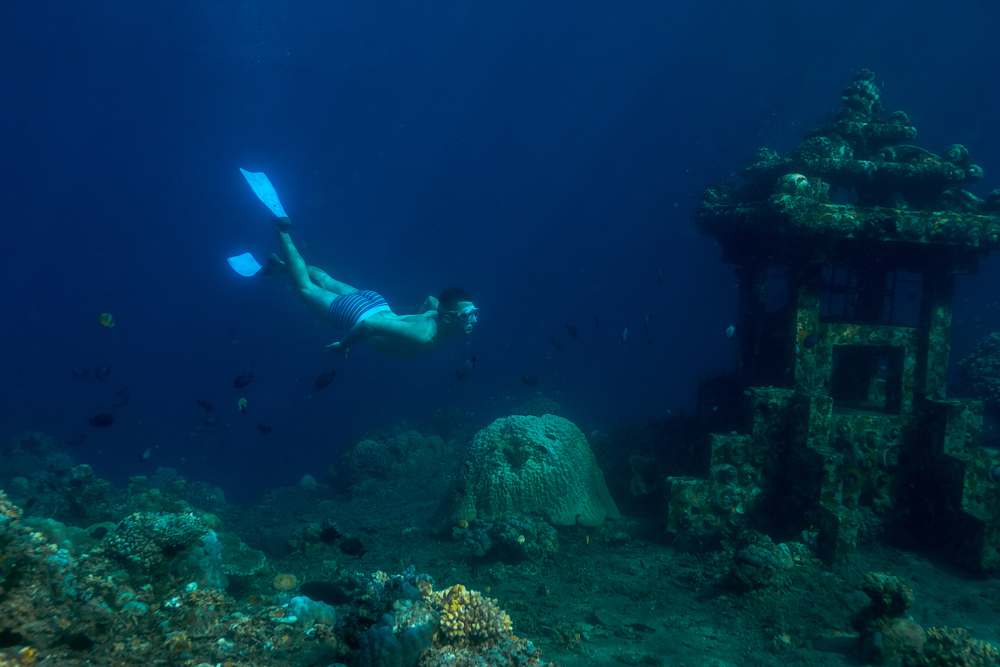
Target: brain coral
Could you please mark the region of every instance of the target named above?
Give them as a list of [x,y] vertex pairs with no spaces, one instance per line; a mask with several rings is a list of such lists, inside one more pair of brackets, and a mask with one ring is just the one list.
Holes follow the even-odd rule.
[[607,518],[616,519],[620,516],[585,436],[572,422],[554,415],[538,416],[515,416],[499,419],[477,433],[467,450],[465,458],[435,514],[434,522],[439,528],[449,530],[460,519],[488,521],[514,514],[542,514],[551,524],[597,526]]
[[388,472],[394,460],[386,443],[367,439],[357,443],[349,456],[350,464],[354,472],[378,476]]

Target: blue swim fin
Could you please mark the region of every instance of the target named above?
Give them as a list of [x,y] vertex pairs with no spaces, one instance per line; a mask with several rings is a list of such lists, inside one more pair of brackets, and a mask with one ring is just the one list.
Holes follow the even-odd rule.
[[247,252],[240,255],[228,258],[229,265],[239,274],[245,277],[250,277],[259,272],[262,267],[255,259],[251,253]]
[[288,218],[280,202],[277,194],[272,184],[263,172],[250,172],[241,168],[240,170],[255,193],[258,197],[271,211],[278,218]]

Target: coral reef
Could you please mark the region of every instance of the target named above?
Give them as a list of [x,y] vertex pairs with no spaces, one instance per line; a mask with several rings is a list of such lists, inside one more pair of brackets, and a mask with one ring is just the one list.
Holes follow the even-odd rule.
[[869,604],[857,613],[851,624],[860,633],[860,655],[862,659],[878,664],[901,664],[904,659],[908,660],[922,653],[926,640],[926,634],[923,629],[904,614],[913,604],[915,597],[911,588],[906,581],[898,577],[881,573],[868,573],[862,584],[862,590],[870,599]]
[[279,573],[273,578],[272,583],[273,589],[284,592],[294,589],[298,584],[298,580],[294,574],[286,573]]
[[923,654],[915,658],[912,662],[913,667],[989,667],[1000,662],[1000,651],[983,641],[972,639],[964,629],[928,628]]
[[390,471],[394,460],[387,443],[374,440],[366,439],[357,443],[351,452],[349,458],[351,468],[355,473],[376,476],[383,476]]
[[753,530],[747,530],[737,536],[732,563],[720,587],[724,589],[731,589],[742,592],[769,586],[780,589],[788,585],[790,571],[795,567],[795,560],[792,549],[806,551],[803,545],[792,543],[791,545],[783,543],[775,544],[768,536]]
[[487,599],[459,584],[439,592],[435,591],[429,579],[415,577],[412,568],[403,574],[390,576],[380,572],[373,574],[366,583],[368,593],[352,606],[351,616],[341,627],[348,628],[357,626],[360,618],[382,610],[367,630],[359,633],[359,647],[354,651],[352,667],[397,667],[478,666],[487,667],[542,666],[541,653],[529,641],[513,636],[510,618],[499,606],[496,600]]
[[510,564],[527,561],[539,561],[552,556],[558,552],[558,532],[541,518],[511,516],[501,518],[491,522],[476,522],[472,523],[462,520],[452,530],[452,538],[462,543],[472,556],[481,558],[489,556]]
[[449,531],[460,520],[490,521],[510,515],[540,514],[554,525],[571,525],[598,526],[607,518],[618,519],[620,514],[608,490],[586,438],[572,422],[553,414],[540,417],[516,416],[499,419],[476,434],[432,521],[439,531]]
[[972,639],[964,629],[932,628],[925,630],[905,614],[914,602],[915,596],[909,584],[901,578],[881,573],[870,573],[864,579],[862,589],[871,602],[855,616],[851,623],[860,633],[861,658],[868,662],[895,667],[989,667],[998,663],[1000,651],[983,641]]
[[463,585],[459,584],[442,591],[432,593],[430,597],[433,608],[440,613],[440,630],[446,639],[455,643],[477,643],[489,640],[497,641],[511,632],[511,622],[509,616],[499,608],[495,599],[484,598],[476,591],[468,591]]
[[359,648],[353,654],[352,667],[412,667],[416,666],[422,652],[432,646],[436,623],[433,615],[428,610],[409,601],[397,601],[393,606],[392,613],[385,614],[361,636]]
[[[145,545],[137,551],[128,552],[119,538],[78,558],[48,542],[46,537],[21,525],[21,511],[0,490],[0,625],[3,629],[5,647],[0,656],[14,657],[21,664],[45,660],[54,665],[86,660],[94,664],[168,664],[225,663],[231,665],[287,665],[295,655],[316,657],[317,664],[327,664],[347,653],[325,622],[333,622],[332,612],[309,603],[248,609],[220,591],[201,587],[185,572],[172,573],[171,568],[160,567],[161,576],[151,581],[147,574],[136,575],[133,557],[159,565],[176,560],[156,545],[196,543],[182,562],[212,556],[212,537],[201,542],[194,522],[161,521],[162,516],[132,517],[118,535],[133,535]],[[292,618],[299,609],[305,612],[301,618]]]
[[289,614],[289,619],[293,618],[311,626],[319,623],[333,628],[336,623],[336,610],[332,606],[320,601],[316,601],[304,596],[292,597],[286,606]]
[[153,573],[180,552],[192,547],[195,541],[210,532],[206,524],[192,514],[180,515],[161,513],[136,513],[124,518],[104,540],[104,548],[106,554],[121,561],[132,570]]
[[222,568],[227,575],[236,576],[252,576],[265,566],[266,558],[263,552],[249,547],[234,533],[224,532],[218,533],[217,538],[222,545]]

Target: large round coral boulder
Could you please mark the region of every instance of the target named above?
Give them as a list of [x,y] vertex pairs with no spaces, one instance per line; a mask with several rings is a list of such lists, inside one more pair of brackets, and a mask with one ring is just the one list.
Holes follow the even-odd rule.
[[489,521],[512,515],[543,515],[552,525],[571,525],[598,526],[607,518],[618,519],[620,514],[584,434],[568,419],[549,414],[538,417],[517,415],[497,420],[476,434],[434,516],[433,522],[439,530],[449,529],[460,521]]

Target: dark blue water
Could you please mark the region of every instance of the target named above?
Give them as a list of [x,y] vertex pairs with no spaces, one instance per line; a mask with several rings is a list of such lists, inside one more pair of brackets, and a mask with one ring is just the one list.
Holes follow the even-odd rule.
[[[0,366],[0,442],[30,428],[64,439],[82,431],[89,437],[70,453],[115,482],[168,464],[188,478],[210,481],[237,499],[323,471],[356,431],[429,421],[437,408],[457,408],[482,425],[542,391],[587,432],[693,410],[699,378],[730,370],[736,346],[723,333],[736,319],[736,288],[711,239],[698,236],[689,220],[703,189],[744,168],[758,145],[787,150],[838,108],[840,92],[861,67],[875,70],[887,109],[906,109],[921,131],[917,143],[934,151],[959,141],[987,173],[977,195],[1000,186],[998,55],[992,44],[1000,12],[993,2],[587,2],[78,2],[43,1],[6,6],[0,29],[0,154],[6,246],[1,269],[3,362]],[[322,347],[340,336],[314,320],[281,278],[244,279],[231,272],[224,258],[250,250],[260,259],[277,249],[268,213],[245,184],[238,167],[268,173],[295,225],[294,236],[307,260],[354,286],[381,291],[397,312],[414,312],[426,296],[460,284],[483,310],[474,334],[414,361],[387,360],[361,345],[346,360],[326,357]],[[999,329],[996,290],[1000,269],[992,259],[960,283],[953,362],[983,333]],[[211,400],[222,417],[216,426],[204,426],[196,399]],[[454,369],[472,354],[479,360],[471,378],[459,383]],[[107,430],[90,427],[87,419],[109,410],[117,420]],[[333,369],[339,374],[330,386],[317,392],[314,377]],[[244,391],[232,387],[234,377],[252,371],[255,379]],[[110,409],[123,384],[132,398],[127,406]],[[102,311],[116,315],[114,329],[99,326]],[[113,369],[103,382],[91,374],[101,364]],[[651,345],[642,332],[646,315],[652,316]],[[524,373],[540,378],[536,389],[520,382]],[[70,375],[79,364],[92,370],[85,379]],[[239,397],[248,398],[248,415],[236,411]],[[153,462],[135,459],[154,446]]]

